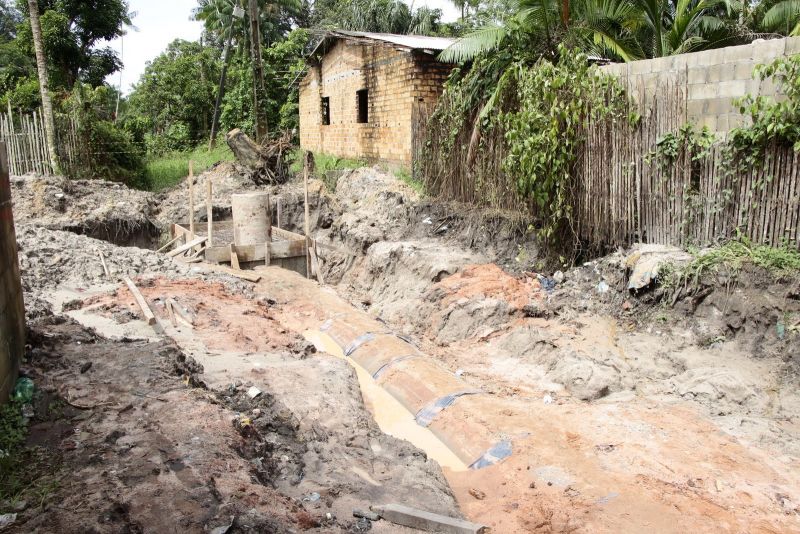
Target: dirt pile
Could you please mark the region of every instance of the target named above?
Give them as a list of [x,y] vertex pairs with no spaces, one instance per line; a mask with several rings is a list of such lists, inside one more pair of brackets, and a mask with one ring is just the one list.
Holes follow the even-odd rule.
[[18,226],[31,224],[57,230],[63,230],[111,242],[121,246],[150,246],[157,240],[158,230],[153,221],[155,205],[153,194],[128,188],[122,184],[101,180],[65,180],[59,177],[29,176],[14,177],[11,182],[15,221]]

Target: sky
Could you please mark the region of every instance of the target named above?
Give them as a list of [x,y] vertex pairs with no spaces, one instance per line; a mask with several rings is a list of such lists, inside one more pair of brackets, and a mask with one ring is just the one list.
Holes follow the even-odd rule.
[[[113,41],[108,45],[120,53],[124,66],[121,72],[115,73],[107,79],[108,83],[114,86],[120,85],[126,94],[144,71],[147,62],[153,59],[166,48],[169,43],[178,38],[189,40],[198,40],[202,32],[202,23],[191,20],[191,11],[197,4],[196,0],[129,0],[130,8],[136,15],[133,20],[134,28],[129,28],[126,35],[122,38]],[[457,20],[459,13],[450,0],[413,0],[414,7],[426,6],[443,10],[443,21],[448,22]],[[409,4],[413,1],[404,0]]]

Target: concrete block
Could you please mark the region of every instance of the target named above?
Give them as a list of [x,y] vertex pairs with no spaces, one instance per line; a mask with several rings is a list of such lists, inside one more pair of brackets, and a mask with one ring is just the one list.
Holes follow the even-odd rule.
[[734,80],[732,81],[721,82],[715,85],[715,95],[719,97],[740,97],[745,95],[748,89],[748,85],[746,81],[742,80]]
[[649,73],[653,71],[653,65],[652,60],[641,60],[628,63],[628,74],[631,75],[642,74]]
[[775,59],[784,55],[785,53],[786,39],[775,39],[772,40],[756,42],[751,45],[753,49],[753,60],[759,63],[768,63]]
[[689,85],[689,89],[688,96],[689,100],[704,100],[713,98],[718,95],[718,88],[719,84],[709,83],[705,83],[701,84],[693,84]]
[[717,120],[716,116],[704,115],[699,122],[699,127],[706,127],[712,131],[717,131]]
[[787,56],[789,55],[800,54],[800,37],[789,37],[785,39],[785,48],[784,52]]
[[721,115],[730,113],[734,111],[731,98],[726,98],[717,98],[706,100],[705,103],[704,113],[710,115]]
[[689,84],[701,84],[707,82],[707,73],[708,69],[705,67],[697,67],[695,68],[690,68],[688,71],[688,80],[687,80]]
[[698,122],[703,115],[705,111],[705,106],[706,102],[702,100],[697,100],[693,101],[687,101],[687,120],[694,122]]
[[735,64],[734,70],[735,74],[735,79],[745,80],[749,80],[753,79],[754,74],[754,70],[756,63],[748,61],[746,62],[742,62]]
[[728,47],[716,50],[716,52],[722,53],[724,62],[734,63],[743,61],[752,60],[754,51],[753,50],[752,45],[743,45],[739,46]]

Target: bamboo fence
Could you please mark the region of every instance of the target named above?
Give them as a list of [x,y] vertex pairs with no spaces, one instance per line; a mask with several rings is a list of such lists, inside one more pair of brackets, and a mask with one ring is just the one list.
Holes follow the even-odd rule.
[[[650,157],[665,134],[677,132],[687,121],[687,85],[684,73],[678,72],[673,79],[655,87],[633,86],[627,81],[626,93],[630,96],[628,112],[642,115],[636,125],[625,119],[598,118],[590,112],[583,126],[584,139],[573,170],[572,199],[572,233],[585,247],[604,250],[637,242],[705,246],[742,234],[754,242],[778,246],[785,244],[800,248],[800,156],[792,147],[774,143],[763,148],[763,164],[745,165],[726,154],[726,143],[722,138],[701,157],[694,157],[683,150],[666,166],[656,157]],[[421,114],[414,123],[414,173],[423,179],[430,193],[441,198],[527,214],[535,222],[537,215],[534,205],[519,196],[514,177],[504,172],[505,140],[499,128],[484,133],[478,149],[469,157],[471,128],[461,128],[452,143],[445,142],[449,129],[422,123],[428,116]],[[427,128],[434,128],[432,135],[426,135]]]
[[[45,131],[44,122],[41,111],[37,110],[30,114],[15,113],[9,106],[8,112],[0,113],[0,141],[7,142],[9,166],[11,175],[21,175],[29,173],[48,175],[53,173],[53,166],[50,158]],[[74,121],[67,117],[57,117],[56,124],[56,151],[59,157],[63,172],[69,174],[70,170],[77,164],[78,156],[78,142]]]

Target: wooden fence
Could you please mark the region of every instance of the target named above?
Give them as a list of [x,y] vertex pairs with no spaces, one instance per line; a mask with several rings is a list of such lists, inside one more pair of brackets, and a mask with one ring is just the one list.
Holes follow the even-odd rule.
[[[652,156],[659,141],[668,133],[676,134],[687,122],[688,87],[685,71],[678,71],[672,80],[663,82],[655,89],[627,82],[626,93],[632,97],[625,114],[640,114],[642,119],[634,125],[625,119],[588,118],[582,126],[583,141],[572,174],[572,232],[584,246],[598,251],[639,242],[704,246],[741,234],[756,242],[776,246],[788,243],[800,248],[800,155],[789,146],[774,144],[764,147],[760,164],[747,166],[726,154],[725,140],[721,138],[700,158],[681,150],[667,166],[658,156]],[[515,177],[505,172],[506,142],[500,126],[483,132],[478,149],[471,151],[474,133],[469,121],[458,120],[444,124],[415,124],[414,169],[431,193],[442,198],[524,214],[534,221],[537,216],[534,203],[519,193]],[[449,138],[454,127],[459,128],[453,140]]]
[[[28,115],[14,112],[10,109],[5,113],[0,113],[0,141],[7,142],[9,167],[11,175],[22,175],[27,173],[44,174],[52,174],[52,164],[49,153],[42,114],[38,110]],[[62,166],[62,171],[66,173],[77,164],[79,146],[74,121],[68,117],[57,116],[56,121],[56,150]]]
[[636,127],[626,121],[590,120],[586,128],[586,141],[577,165],[573,195],[576,232],[579,238],[595,246],[609,247],[624,246],[636,241],[678,245],[707,245],[741,234],[756,242],[777,246],[787,243],[800,248],[800,155],[789,146],[773,143],[763,148],[763,156],[756,165],[746,165],[726,152],[725,141],[720,140],[699,158],[680,149],[676,158],[666,164],[657,156],[649,157],[655,150],[659,139],[669,132],[675,133],[686,121],[686,84],[677,79],[674,84],[665,84],[654,94],[641,87],[629,89],[638,103],[635,110],[643,114],[641,121]]

